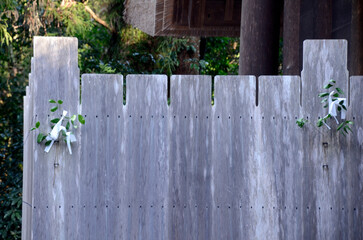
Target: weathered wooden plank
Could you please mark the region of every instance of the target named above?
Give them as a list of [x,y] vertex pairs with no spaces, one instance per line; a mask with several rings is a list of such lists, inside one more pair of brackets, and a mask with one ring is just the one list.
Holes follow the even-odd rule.
[[178,75],[171,78],[170,110],[168,115],[169,153],[170,168],[169,173],[170,178],[169,191],[169,209],[168,223],[169,237],[176,239],[212,239],[211,230],[211,190],[210,186],[211,176],[211,145],[210,141],[211,131],[211,76],[186,76]]
[[329,131],[325,126],[318,129],[314,126],[319,117],[323,117],[327,114],[327,110],[322,107],[317,93],[324,91],[323,87],[331,78],[337,81],[336,86],[339,86],[345,93],[348,88],[347,55],[347,42],[344,40],[321,40],[319,41],[304,41],[304,62],[302,74],[302,102],[304,117],[308,117],[312,125],[306,128],[303,135],[304,156],[303,185],[303,205],[312,209],[312,214],[303,213],[303,221],[305,224],[303,238],[334,239],[338,236],[345,238],[347,237],[347,216],[344,211],[340,210],[347,201],[347,197],[345,194],[347,182],[344,181],[346,173],[346,159],[342,156],[345,148],[347,139],[340,137],[336,131],[334,120],[328,122],[333,128]]
[[363,76],[355,76],[350,78],[350,104],[348,112],[348,118],[354,122],[352,129],[353,133],[350,133],[348,138],[347,149],[344,153],[345,161],[345,175],[341,177],[341,181],[345,182],[345,188],[343,193],[347,198],[347,202],[341,207],[342,211],[346,212],[347,217],[344,219],[347,230],[347,235],[343,236],[348,239],[358,239],[363,237],[363,181],[363,113],[362,104],[363,98]]
[[[30,129],[34,126],[33,105],[33,96],[29,87],[26,87],[26,95],[23,99],[24,105],[24,109],[23,140],[23,184],[22,207],[22,239],[31,239],[32,225],[32,190],[33,154],[33,139],[29,137],[30,133]],[[29,78],[31,79],[31,74],[29,74]]]
[[[44,152],[44,145],[34,144],[33,199],[33,239],[56,239],[73,238],[77,235],[78,221],[74,221],[77,217],[77,213],[68,210],[72,205],[76,205],[78,201],[78,189],[77,180],[79,176],[79,157],[80,149],[77,143],[72,145],[73,155],[69,154],[65,143],[60,142],[54,144],[49,154]],[[76,114],[78,111],[79,89],[79,73],[77,61],[77,38],[72,38],[34,37],[34,53],[32,79],[34,81],[31,85],[34,98],[34,107],[35,121],[41,121],[40,131],[45,132],[50,132],[50,127],[48,124],[51,118],[59,115],[62,111],[58,111],[53,114],[49,112],[50,106],[48,102],[49,99],[62,99],[64,102],[60,109],[66,110],[71,114]],[[28,136],[33,139],[36,139],[36,131]],[[80,140],[79,131],[75,131],[78,140]]]
[[[302,204],[302,178],[303,160],[301,136],[302,133],[295,123],[296,119],[300,114],[300,77],[296,76],[264,76],[259,78],[259,105],[257,111],[259,116],[255,122],[257,130],[257,138],[255,150],[258,154],[253,161],[258,176],[250,177],[251,185],[258,189],[256,193],[253,197],[255,199],[251,204],[256,203],[256,208],[262,209],[262,214],[257,216],[257,226],[256,231],[262,233],[262,238],[279,239],[302,239],[302,212],[306,210]],[[265,226],[261,225],[265,221],[267,222]]]
[[211,185],[211,189],[213,201],[212,222],[213,227],[211,239],[253,239],[254,233],[254,223],[250,221],[251,214],[249,197],[251,193],[250,192],[249,184],[251,183],[249,175],[252,161],[249,160],[254,156],[253,148],[255,141],[255,135],[252,127],[255,120],[254,112],[256,101],[256,78],[253,76],[217,76],[215,79],[215,104],[213,108],[212,123],[211,149],[212,153]]
[[123,227],[123,222],[120,216],[120,207],[124,206],[123,196],[126,192],[125,185],[122,179],[125,163],[123,158],[121,158],[121,147],[123,134],[122,113],[123,100],[122,96],[123,94],[122,75],[87,74],[82,76],[82,111],[86,118],[86,124],[82,131],[83,138],[88,140],[82,142],[81,166],[81,206],[83,206],[81,219],[82,225],[80,234],[88,239],[117,238],[121,238],[120,231]]
[[126,107],[124,112],[125,122],[125,154],[126,164],[125,175],[127,187],[127,199],[129,207],[127,212],[128,222],[125,231],[126,235],[126,239],[168,239],[167,234],[167,223],[166,218],[168,209],[167,202],[167,197],[169,178],[169,168],[167,152],[167,77],[163,75],[128,75],[126,81]]

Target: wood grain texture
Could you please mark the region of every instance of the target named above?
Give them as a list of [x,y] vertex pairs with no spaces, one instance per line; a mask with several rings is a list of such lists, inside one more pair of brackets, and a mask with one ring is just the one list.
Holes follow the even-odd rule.
[[[80,149],[77,143],[72,146],[73,155],[70,155],[66,150],[66,145],[62,141],[54,144],[51,150],[48,154],[44,152],[44,144],[33,144],[34,153],[33,178],[33,230],[32,235],[33,239],[57,239],[74,238],[78,232],[77,212],[71,210],[72,205],[77,205],[79,192],[79,186],[77,182],[79,175],[79,159]],[[49,110],[51,106],[48,101],[51,99],[60,99],[64,101],[61,109],[67,110],[69,114],[77,114],[79,105],[79,77],[77,49],[78,43],[76,38],[72,38],[34,37],[34,57],[33,62],[34,66],[31,79],[34,82],[31,84],[34,108],[35,121],[41,121],[40,131],[45,132],[51,131],[48,123],[53,117],[57,117],[61,114],[61,110],[52,114]],[[31,138],[36,139],[37,130],[28,135]],[[74,131],[79,141],[79,131]],[[76,218],[76,221],[69,221]],[[56,164],[60,164],[56,168]]]
[[211,76],[194,76],[180,75],[171,77],[171,97],[170,109],[168,117],[169,143],[169,174],[170,178],[169,193],[169,210],[168,223],[169,237],[176,239],[211,239],[212,235],[211,212],[213,208],[211,205],[211,144],[210,140],[211,136]]
[[253,76],[217,76],[215,79],[215,102],[213,110],[212,123],[212,150],[211,189],[213,201],[212,222],[212,239],[234,239],[249,238],[254,235],[254,224],[252,220],[253,213],[251,212],[249,199],[251,180],[249,175],[252,161],[249,161],[254,154],[255,137],[254,130],[251,126],[253,125],[255,117],[254,111],[256,107],[256,78]]
[[[27,239],[277,239],[360,239],[363,235],[363,156],[363,111],[361,107],[363,92],[363,76],[349,77],[346,68],[346,41],[306,41],[305,64],[301,79],[297,76],[263,76],[258,78],[259,88],[255,76],[216,76],[214,80],[214,105],[211,105],[212,81],[211,76],[171,76],[170,105],[167,105],[167,77],[163,75],[129,75],[124,82],[122,75],[86,74],[82,76],[82,102],[79,106],[79,72],[77,67],[76,40],[65,38],[35,38],[34,56],[27,94],[24,98],[24,173],[22,238]],[[49,98],[64,100],[64,108],[73,113],[83,112],[87,123],[76,132],[77,141],[72,147],[73,155],[69,155],[64,143],[56,143],[48,154],[44,154],[44,146],[36,143],[36,133],[32,132],[25,138],[26,134],[36,121],[48,122]],[[316,120],[326,114],[316,95],[331,77],[348,94],[350,104],[346,118],[354,120],[353,133],[345,137],[335,132],[334,121],[328,122],[334,130],[314,127]],[[303,116],[311,121],[301,129],[296,126],[296,119]],[[123,105],[123,85],[126,85],[126,105]]]
[[81,166],[81,189],[80,198],[81,218],[80,222],[82,223],[80,233],[87,239],[120,239],[122,230],[125,223],[121,217],[121,212],[120,208],[125,205],[125,198],[124,194],[126,191],[124,179],[125,159],[121,157],[122,148],[123,128],[122,122],[123,118],[123,84],[121,75],[87,74],[82,76],[82,112],[86,118],[86,124],[82,129],[82,137],[88,141],[82,141]]
[[336,127],[334,119],[327,122],[333,129],[329,130],[324,126],[318,129],[314,126],[319,117],[323,117],[327,114],[327,110],[320,105],[321,100],[317,94],[324,91],[323,87],[331,78],[337,81],[336,86],[341,88],[348,95],[347,49],[347,42],[344,40],[322,40],[320,41],[304,41],[304,62],[302,74],[302,103],[304,116],[309,118],[312,124],[303,135],[304,156],[303,183],[303,206],[312,208],[313,214],[304,213],[303,222],[307,224],[303,237],[308,238],[328,239],[348,237],[348,229],[347,224],[348,216],[351,212],[342,210],[349,201],[349,197],[345,194],[348,186],[352,183],[347,182],[346,175],[347,170],[350,171],[349,161],[349,157],[343,157],[350,139],[342,136],[336,132]]
[[126,239],[168,239],[166,234],[167,230],[167,221],[166,217],[168,212],[167,199],[168,185],[169,183],[167,147],[167,77],[163,75],[128,75],[126,79],[126,88],[125,125],[125,153],[126,165],[125,174],[127,189],[127,199],[129,207],[127,214]]
[[[33,160],[33,138],[28,136],[31,134],[30,129],[35,126],[33,113],[32,102],[33,96],[30,89],[29,85],[26,89],[26,95],[23,99],[24,103],[24,115],[23,134],[24,138],[23,143],[23,183],[22,206],[22,239],[31,239],[32,229],[32,198]],[[31,79],[31,74],[29,74],[29,78]]]

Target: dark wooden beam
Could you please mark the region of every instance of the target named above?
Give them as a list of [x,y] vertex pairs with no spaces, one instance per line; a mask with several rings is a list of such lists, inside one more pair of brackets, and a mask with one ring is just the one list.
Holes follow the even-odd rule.
[[299,50],[300,14],[300,0],[284,0],[283,29],[283,75],[300,75],[300,63]]
[[353,75],[363,75],[363,0],[352,0],[352,20],[351,25],[352,23],[351,30],[351,47],[350,66],[351,64],[350,70],[350,74]]
[[263,75],[276,75],[278,72],[278,59],[280,24],[281,1],[267,0],[243,0],[242,3],[241,26],[240,39],[240,58],[239,75],[254,75],[258,76]]
[[226,0],[225,9],[224,20],[227,21],[232,21],[233,17],[233,12],[234,0]]

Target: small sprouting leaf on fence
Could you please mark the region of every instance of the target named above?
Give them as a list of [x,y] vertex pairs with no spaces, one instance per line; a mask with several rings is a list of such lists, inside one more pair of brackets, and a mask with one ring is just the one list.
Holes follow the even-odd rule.
[[54,112],[58,109],[58,106],[57,106],[55,107],[54,107],[49,111]]
[[69,130],[70,126],[70,122],[68,121],[66,125],[66,129]]
[[352,125],[355,124],[351,121],[348,120],[344,123]]
[[40,143],[47,137],[45,136],[41,133],[39,133],[37,137],[37,143]]
[[85,124],[85,120],[83,116],[79,114],[78,116],[78,120],[81,124]]
[[38,122],[36,122],[35,128],[39,128],[40,124],[39,120]]
[[323,126],[323,119],[319,119],[317,122],[317,127],[319,127]]
[[49,140],[45,142],[45,146],[49,146],[51,144],[52,140]]
[[76,119],[76,115],[72,115],[71,120],[72,121],[74,122]]
[[296,124],[301,128],[304,126],[307,121],[305,120],[306,119],[301,118],[297,119]]
[[62,105],[61,104],[64,102],[62,100],[58,100],[58,104]]
[[323,106],[323,108],[327,108],[328,106],[328,104],[327,104]]
[[324,98],[321,102],[322,103],[324,103],[328,101],[328,98]]
[[341,111],[342,108],[339,106],[337,108],[338,111]]
[[51,100],[50,98],[49,103],[56,103],[56,101],[52,99]]
[[76,125],[72,126],[76,129],[79,127]]
[[337,92],[343,95],[344,93],[340,88],[336,88]]
[[329,83],[330,84],[328,84],[323,87],[324,89],[328,89],[333,86],[333,85]]
[[35,127],[34,127],[29,130],[32,131],[36,129]]
[[329,95],[329,93],[320,93],[318,96],[322,98],[323,97],[325,97]]
[[338,131],[344,126],[345,122],[342,122],[342,124],[341,122],[337,128],[337,132]]
[[346,109],[345,105],[342,105],[342,108],[346,111],[347,111],[347,107]]
[[331,96],[335,97],[339,97],[339,93],[335,93]]
[[60,119],[59,118],[55,118],[50,121],[50,122],[55,124],[59,122]]
[[344,103],[344,100],[342,100],[338,103],[341,105],[345,104]]
[[331,79],[328,81],[335,84],[337,82],[335,80]]

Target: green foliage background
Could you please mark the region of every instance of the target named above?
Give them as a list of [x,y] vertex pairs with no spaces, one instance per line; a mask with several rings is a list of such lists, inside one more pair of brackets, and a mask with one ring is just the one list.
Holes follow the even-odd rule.
[[[0,0],[0,7],[0,239],[19,239],[21,234],[22,176],[23,111],[22,106],[30,68],[30,62],[32,55],[32,42],[33,36],[70,36],[77,37],[79,41],[79,66],[81,73],[117,73],[126,75],[132,73],[163,73],[170,76],[178,68],[180,61],[178,57],[182,51],[196,52],[199,47],[191,44],[187,38],[151,37],[125,24],[123,20],[124,0],[90,0],[86,1],[64,0]],[[204,59],[195,58],[182,60],[190,63],[190,67],[196,69],[202,74],[214,75],[219,74],[237,74],[238,64],[238,40],[229,38],[207,38],[205,55]],[[87,6],[101,19],[106,22],[106,26],[101,24],[92,18]]]

